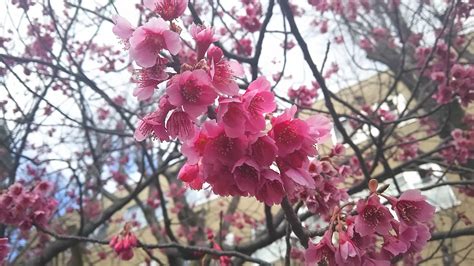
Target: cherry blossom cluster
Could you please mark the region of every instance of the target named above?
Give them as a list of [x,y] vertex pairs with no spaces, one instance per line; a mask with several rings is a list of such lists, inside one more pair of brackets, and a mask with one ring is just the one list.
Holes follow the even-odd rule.
[[445,71],[440,71],[432,72],[430,76],[432,79],[438,83],[438,90],[434,97],[438,103],[443,104],[450,102],[454,97],[458,97],[463,106],[467,106],[474,101],[474,67],[469,65],[464,66],[460,64],[454,64],[451,68],[447,77]]
[[246,30],[250,32],[255,32],[259,30],[261,26],[260,18],[262,15],[262,7],[260,1],[256,0],[241,0],[242,3],[246,14],[238,16],[238,21],[242,27]]
[[144,0],[143,3],[145,7],[155,12],[163,19],[167,21],[171,21],[179,17],[183,14],[187,7],[187,0]]
[[[452,140],[448,142],[447,147],[440,152],[441,156],[447,163],[452,164],[458,163],[459,164],[466,164],[470,160],[474,159],[474,115],[468,115],[464,116],[463,123],[466,129],[454,129],[451,133]],[[471,185],[460,188],[460,192],[461,191],[469,195],[474,195],[474,186]]]
[[252,217],[245,213],[235,212],[236,213],[225,215],[223,220],[235,226],[238,229],[243,229],[245,225],[248,225],[252,227],[256,227],[257,223]]
[[[208,240],[211,242],[213,249],[220,251],[222,251],[222,249],[220,245],[215,241],[213,232],[210,230],[208,230],[207,235]],[[211,258],[214,258],[212,259],[219,260],[219,265],[224,266],[228,266],[232,265],[231,262],[232,262],[230,257],[226,256],[216,256]]]
[[158,84],[167,80],[165,93],[159,98],[158,109],[142,118],[135,132],[135,138],[140,141],[151,135],[162,141],[166,141],[177,138],[182,142],[182,153],[189,159],[179,172],[179,178],[195,189],[200,189],[204,183],[210,184],[214,193],[221,195],[232,195],[253,196],[269,205],[280,203],[285,195],[299,187],[316,188],[316,182],[309,171],[309,157],[318,155],[315,145],[328,136],[331,128],[329,120],[322,116],[313,116],[303,120],[295,117],[296,107],[288,109],[278,116],[273,117],[276,105],[270,83],[262,76],[248,85],[244,93],[240,93],[235,78],[243,76],[243,69],[238,63],[224,58],[222,49],[211,44],[217,40],[213,29],[198,25],[190,25],[190,32],[196,44],[197,63],[190,65],[185,63],[181,65],[180,73],[166,73],[166,60],[162,58],[158,52],[167,50],[172,56],[180,51],[179,31],[174,23],[166,24],[162,18],[152,18],[142,26],[135,29],[122,18],[117,17],[114,32],[129,49],[131,58],[142,68],[139,72],[140,82],[134,93],[141,100],[150,98]]
[[19,227],[22,231],[27,231],[35,224],[42,227],[46,227],[48,224],[56,209],[57,201],[50,197],[50,195],[53,189],[53,185],[46,181],[41,181],[31,188],[27,188],[24,184],[18,182],[9,187],[8,189],[0,194],[0,223]]
[[13,5],[17,5],[19,9],[20,8],[25,9],[23,10],[28,11],[30,7],[35,5],[35,2],[31,0],[13,0],[11,1]]
[[325,72],[324,77],[326,79],[328,79],[335,74],[339,72],[339,65],[337,63],[333,62],[330,66],[328,70]]
[[122,260],[128,260],[132,259],[134,255],[133,250],[137,245],[138,241],[135,235],[131,231],[131,227],[132,227],[130,223],[126,223],[123,229],[119,235],[113,236],[109,243],[109,244],[114,250]]
[[471,126],[471,129],[466,130],[456,129],[451,132],[452,141],[451,141],[449,146],[441,151],[442,156],[447,162],[452,163],[456,162],[462,164],[466,164],[470,159],[474,159],[474,131]]
[[417,157],[419,150],[419,143],[416,138],[412,136],[408,136],[408,137],[401,138],[397,138],[397,141],[399,141],[400,145],[398,145],[399,151],[398,155],[396,159],[402,161],[406,161],[414,159]]
[[[470,65],[464,65],[457,62],[457,54],[451,46],[442,41],[439,41],[434,48],[428,47],[418,47],[415,55],[419,66],[423,66],[427,60],[431,59],[424,73],[428,77],[437,84],[438,88],[433,97],[439,104],[446,104],[456,98],[460,101],[463,106],[469,105],[474,99],[474,89],[473,80],[474,68]],[[432,54],[433,59],[429,58]]]
[[[314,190],[316,183],[309,171],[309,161],[308,156],[315,156],[317,152],[314,145],[327,136],[330,130],[330,124],[326,117],[314,116],[304,120],[294,118],[296,107],[292,107],[279,116],[271,119],[271,129],[265,133],[266,126],[264,114],[272,111],[275,107],[273,96],[269,91],[270,85],[264,78],[260,78],[252,83],[241,98],[227,98],[220,101],[217,113],[217,121],[206,121],[191,140],[184,142],[182,149],[183,154],[187,156],[188,161],[179,174],[179,178],[193,187],[200,187],[204,181],[209,183],[216,194],[223,195],[231,195],[254,196],[260,201],[264,202],[268,205],[279,204],[285,195],[292,194],[296,188],[302,186]],[[275,162],[278,172],[271,168]]]
[[[43,24],[36,22],[28,26],[28,35],[32,38],[32,43],[25,47],[25,53],[30,55],[33,57],[40,58],[48,62],[52,60],[52,56],[51,51],[53,47],[54,41],[54,36],[53,34],[54,30],[54,26],[51,24]],[[28,75],[30,74],[30,70],[25,68],[25,74]]]
[[[361,108],[362,113],[366,114],[368,117],[372,118],[372,122],[380,124],[382,122],[390,122],[396,120],[397,116],[394,112],[383,106],[382,106],[375,111],[375,110],[377,106],[371,106],[367,104],[364,104]],[[358,128],[356,127],[361,126],[356,122],[358,121],[350,120],[353,128]]]
[[[314,265],[321,263],[328,265],[391,265],[393,259],[401,255],[414,259],[414,255],[422,250],[431,236],[427,224],[433,217],[435,210],[417,190],[409,190],[405,192],[398,198],[390,196],[377,192],[377,184],[376,180],[371,180],[369,186],[371,193],[368,198],[359,200],[354,209],[349,203],[334,211],[329,228],[318,243],[309,242],[309,246],[305,254],[305,265]],[[387,199],[396,215],[394,217],[389,209],[381,202],[381,197]]]
[[311,107],[314,103],[318,95],[319,84],[317,82],[313,82],[311,88],[305,85],[303,85],[295,89],[291,87],[288,91],[288,97],[296,104],[302,107]]
[[355,20],[358,15],[358,8],[362,7],[364,12],[370,12],[371,10],[370,1],[367,0],[349,1],[346,3],[341,0],[308,0],[308,3],[316,8],[316,10],[321,12],[322,14],[328,11],[332,11],[336,14],[343,14],[351,21]]
[[333,211],[340,203],[348,198],[348,195],[345,189],[340,188],[340,186],[348,175],[349,173],[347,166],[339,166],[335,163],[335,159],[344,155],[345,149],[343,145],[337,144],[331,151],[329,155],[317,160],[315,159],[310,162],[308,168],[311,178],[315,182],[315,186],[311,188],[306,186],[302,186],[298,184],[292,188],[291,192],[288,196],[290,200],[295,202],[300,200],[303,201],[311,212],[320,215],[324,218],[328,219]]
[[248,38],[241,38],[234,46],[234,48],[237,54],[245,56],[251,56],[253,51],[252,40]]

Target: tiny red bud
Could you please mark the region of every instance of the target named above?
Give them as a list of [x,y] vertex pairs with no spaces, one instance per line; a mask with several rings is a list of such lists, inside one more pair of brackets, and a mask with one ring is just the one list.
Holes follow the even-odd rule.
[[377,192],[378,182],[376,179],[371,179],[369,182],[368,186],[371,193],[375,193]]

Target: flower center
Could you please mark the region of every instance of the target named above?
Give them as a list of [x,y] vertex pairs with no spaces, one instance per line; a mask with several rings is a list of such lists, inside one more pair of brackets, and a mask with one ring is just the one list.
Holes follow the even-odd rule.
[[190,80],[192,81],[185,82],[187,83],[182,87],[181,92],[182,95],[184,99],[188,102],[193,103],[197,103],[199,100],[202,94],[202,92],[201,87],[196,85],[194,81]]
[[363,216],[364,220],[372,227],[376,227],[380,222],[382,219],[383,214],[379,211],[377,207],[373,206],[367,206],[364,211]]
[[408,201],[400,201],[397,206],[402,219],[406,222],[409,223],[414,223],[416,219],[416,213],[417,213],[419,209],[410,202]]
[[261,103],[265,102],[264,101],[263,97],[260,95],[256,95],[251,101],[251,102],[248,108],[251,114],[254,115],[258,115],[263,113],[263,108],[261,107]]
[[298,136],[295,129],[290,123],[289,121],[280,126],[279,129],[280,129],[277,136],[277,141],[280,143],[286,144],[290,144],[293,143]]
[[156,4],[156,10],[163,18],[169,20],[167,19],[173,18],[175,11],[175,6],[178,4],[174,1],[165,0],[160,3]]
[[229,156],[232,151],[234,147],[234,140],[230,138],[229,138],[223,134],[219,135],[215,141],[215,144],[218,148],[218,153],[223,156]]
[[162,36],[159,34],[152,32],[147,31],[146,36],[145,42],[147,43],[147,46],[152,47],[156,54],[158,54],[164,47],[165,49],[165,42]]

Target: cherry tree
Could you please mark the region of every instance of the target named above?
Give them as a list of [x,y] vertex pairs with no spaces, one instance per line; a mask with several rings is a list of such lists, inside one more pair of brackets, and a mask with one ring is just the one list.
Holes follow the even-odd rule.
[[[430,261],[440,255],[448,266],[469,259],[470,246],[450,250],[445,243],[450,239],[473,235],[472,214],[459,208],[445,208],[446,202],[435,202],[426,194],[457,191],[468,202],[474,193],[474,117],[472,111],[474,75],[471,18],[473,3],[464,1],[377,1],[359,0],[259,1],[255,0],[225,1],[147,0],[125,4],[114,1],[12,1],[5,4],[3,35],[0,39],[1,122],[0,127],[0,261],[6,265],[91,264],[104,260],[181,265],[190,260],[205,264],[238,265],[248,261],[268,266],[271,262],[256,253],[282,240],[286,248],[280,259],[287,265],[390,265],[401,261],[408,265]],[[404,186],[397,177],[411,171],[431,180],[416,187]],[[379,91],[366,98],[363,78],[373,80]],[[131,205],[137,206],[144,219],[123,215]],[[207,197],[207,205],[190,201],[190,193]],[[258,207],[253,212],[239,207],[249,202]],[[233,241],[226,241],[229,234],[235,235]],[[402,94],[408,97],[394,102]],[[447,214],[454,219],[440,219]],[[431,240],[434,248],[426,249]],[[138,233],[145,229],[149,236]],[[356,140],[362,133],[363,141]]]

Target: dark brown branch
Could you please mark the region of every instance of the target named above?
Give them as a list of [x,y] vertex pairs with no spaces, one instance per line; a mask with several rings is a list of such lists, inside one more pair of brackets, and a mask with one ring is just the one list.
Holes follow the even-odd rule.
[[293,208],[288,200],[289,199],[285,197],[282,202],[281,204],[282,208],[284,211],[288,222],[291,226],[292,230],[299,239],[302,246],[306,248],[308,247],[309,235],[307,231],[302,225],[300,220],[293,209]]
[[312,72],[313,75],[319,84],[324,95],[325,104],[334,120],[335,126],[341,133],[343,137],[345,142],[353,149],[355,154],[359,161],[361,169],[364,174],[365,179],[364,183],[367,183],[370,178],[370,174],[365,163],[365,160],[360,150],[354,143],[348,135],[344,127],[341,122],[338,118],[338,115],[333,104],[331,100],[331,93],[326,85],[325,80],[315,64],[308,49],[307,45],[304,39],[300,33],[293,16],[291,9],[289,5],[288,0],[281,0],[280,4],[282,11],[287,19],[289,23],[291,30],[297,41],[299,46],[303,52],[304,58]]

